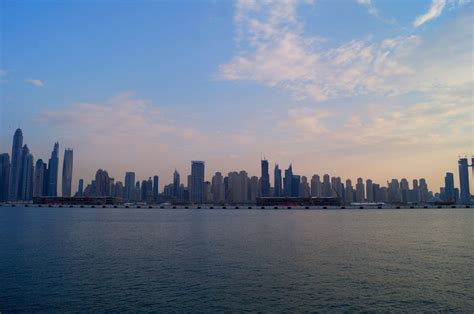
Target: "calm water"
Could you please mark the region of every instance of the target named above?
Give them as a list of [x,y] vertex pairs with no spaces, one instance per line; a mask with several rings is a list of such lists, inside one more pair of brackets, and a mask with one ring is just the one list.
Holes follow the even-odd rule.
[[0,311],[20,310],[71,311],[229,311],[302,311],[421,310],[474,311],[474,209],[362,210],[264,210],[196,210],[41,208],[0,207]]

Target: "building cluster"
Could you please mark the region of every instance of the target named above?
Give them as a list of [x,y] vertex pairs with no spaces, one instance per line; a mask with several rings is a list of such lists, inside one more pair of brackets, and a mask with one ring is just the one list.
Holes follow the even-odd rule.
[[[33,197],[46,196],[50,196],[54,197],[58,195],[59,147],[59,143],[55,142],[51,156],[47,163],[40,159],[35,160],[27,145],[23,143],[23,134],[21,129],[17,129],[14,134],[12,147],[11,156],[7,153],[0,154],[0,201],[30,201]],[[64,152],[62,176],[62,196],[71,196],[71,189],[73,165],[73,151],[67,148]]]
[[[117,181],[102,169],[97,170],[94,178],[86,187],[82,178],[79,182],[75,197],[113,197],[128,203],[139,203],[156,204],[160,203],[187,204],[254,204],[260,198],[336,198],[345,204],[358,203],[423,204],[437,202],[468,204],[471,200],[469,188],[469,168],[474,162],[474,157],[470,166],[467,158],[460,158],[459,164],[460,189],[455,187],[453,173],[446,173],[445,184],[438,193],[431,192],[425,179],[414,179],[411,183],[406,179],[392,179],[383,186],[368,179],[358,178],[355,183],[348,179],[344,181],[339,177],[313,175],[311,178],[295,174],[291,164],[284,171],[276,164],[273,171],[273,185],[271,184],[268,160],[261,160],[261,177],[251,176],[244,170],[229,172],[226,176],[217,171],[209,182],[205,180],[205,161],[191,161],[191,173],[187,177],[186,185],[182,182],[180,173],[175,169],[172,183],[165,185],[160,193],[158,174],[142,181],[137,180],[135,173],[130,171],[125,173],[124,181]],[[27,145],[23,145],[23,136],[20,128],[14,133],[11,157],[6,153],[0,155],[0,201],[27,201],[35,197],[46,196],[53,197],[57,196],[59,153],[59,144],[55,143],[48,164],[39,159],[35,163]],[[62,179],[62,197],[70,197],[73,168],[73,151],[67,148],[64,152]]]

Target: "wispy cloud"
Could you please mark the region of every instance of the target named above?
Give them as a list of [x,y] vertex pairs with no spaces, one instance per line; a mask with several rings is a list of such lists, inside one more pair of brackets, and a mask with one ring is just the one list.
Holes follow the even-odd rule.
[[[464,58],[472,51],[470,47],[466,48],[465,41],[452,42],[453,46],[443,44],[436,38],[433,45],[424,38],[413,35],[405,35],[377,41],[355,39],[335,47],[329,47],[322,38],[307,35],[304,31],[304,23],[298,20],[296,13],[296,2],[276,2],[268,1],[242,5],[240,1],[237,6],[236,24],[239,46],[236,56],[219,68],[219,77],[224,80],[244,80],[255,81],[268,86],[281,88],[290,92],[298,99],[309,98],[318,101],[324,101],[333,98],[361,95],[392,95],[412,91],[427,90],[432,87],[448,82],[452,77],[448,74],[460,67],[455,65],[463,63],[465,67],[469,59]],[[456,30],[467,36],[472,35],[471,27],[464,24]],[[466,78],[466,70],[457,81]],[[449,39],[450,35],[443,34],[442,40]],[[454,61],[462,58],[462,62]],[[371,3],[366,0],[362,3]]]
[[421,25],[430,20],[436,18],[440,16],[444,9],[446,4],[446,0],[433,0],[429,9],[426,13],[417,17],[413,23],[414,26],[417,27],[421,26]]
[[39,87],[44,87],[45,85],[43,81],[39,79],[27,79],[26,82],[34,86]]
[[371,0],[357,0],[357,3],[367,8],[369,14],[384,22],[390,24],[392,24],[396,21],[392,18],[393,19],[387,19],[383,17],[382,16],[380,12],[375,6],[372,2]]

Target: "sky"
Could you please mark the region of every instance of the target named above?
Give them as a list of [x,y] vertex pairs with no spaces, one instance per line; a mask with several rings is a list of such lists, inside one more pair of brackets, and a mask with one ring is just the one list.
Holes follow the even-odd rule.
[[346,179],[369,178],[383,184],[392,178],[427,178],[430,189],[437,191],[443,184],[446,171],[454,172],[458,186],[457,161],[459,155],[472,155],[474,150],[473,58],[473,2],[465,0],[339,0],[183,1],[120,0],[26,1],[5,0],[0,3],[0,152],[11,152],[12,135],[17,127],[23,128],[24,138],[35,158],[48,159],[55,140],[60,142],[61,158],[65,147],[74,148],[73,189],[80,177],[90,182],[98,168],[106,169],[117,180],[123,181],[125,171],[136,171],[138,180],[159,174],[161,187],[170,182],[175,167],[185,179],[190,170],[190,160],[205,160],[207,181],[217,171],[245,170],[251,175],[259,175],[260,159],[264,157],[270,161],[271,175],[275,162],[285,169],[291,162],[295,173],[308,176],[328,174]]

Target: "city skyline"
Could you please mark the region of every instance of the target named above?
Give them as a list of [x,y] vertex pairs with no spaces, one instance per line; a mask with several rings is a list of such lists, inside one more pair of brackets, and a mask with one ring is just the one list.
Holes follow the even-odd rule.
[[[286,166],[293,162],[297,173],[327,173],[356,180],[358,176],[382,183],[403,173],[409,179],[425,177],[435,189],[443,185],[446,170],[457,175],[456,157],[473,154],[472,67],[472,1],[410,1],[401,5],[385,1],[354,1],[337,2],[311,1],[255,1],[178,3],[168,2],[91,3],[73,2],[66,5],[58,2],[33,6],[27,1],[2,1],[4,35],[0,73],[0,151],[9,151],[12,132],[19,126],[29,136],[28,148],[45,161],[49,159],[51,143],[58,141],[64,147],[73,147],[75,156],[74,172],[88,181],[95,176],[95,170],[107,166],[110,176],[121,177],[124,169],[134,169],[138,177],[145,178],[150,173],[160,173],[164,183],[172,181],[172,168],[188,173],[190,160],[206,160],[206,178],[218,170],[223,173],[244,168],[250,174],[260,174],[258,159],[264,154],[270,161]],[[23,49],[27,41],[35,50]],[[187,21],[176,28],[176,20]],[[77,190],[77,181],[73,180],[73,190]]]
[[[9,153],[0,153],[0,201],[30,200],[34,197],[43,196],[53,197],[90,196],[98,197],[111,196],[130,202],[158,203],[168,200],[187,202],[194,204],[211,203],[242,203],[253,202],[262,197],[336,197],[348,204],[353,203],[419,203],[423,204],[437,200],[442,201],[469,204],[472,196],[470,192],[471,178],[474,174],[474,157],[458,159],[459,186],[455,184],[453,172],[446,172],[443,185],[438,191],[429,186],[425,178],[413,178],[411,185],[406,177],[400,176],[386,181],[386,186],[369,178],[357,177],[357,181],[337,176],[313,174],[308,176],[295,173],[291,162],[285,170],[283,178],[279,164],[274,163],[273,178],[270,177],[269,162],[266,158],[260,159],[260,177],[250,175],[246,170],[230,171],[226,177],[219,171],[206,179],[205,161],[191,161],[191,170],[186,184],[182,184],[178,170],[174,169],[172,182],[159,187],[160,175],[154,173],[141,181],[135,175],[134,171],[126,170],[123,180],[108,174],[106,169],[99,168],[95,173],[95,177],[85,187],[83,177],[78,180],[77,192],[72,193],[71,184],[73,180],[73,149],[67,147],[64,151],[61,195],[57,194],[58,185],[59,143],[55,141],[48,164],[40,158],[35,161],[24,139],[22,129],[17,129],[13,135],[11,153],[11,163]],[[471,166],[473,175],[468,174]],[[274,185],[270,184],[272,178]]]

